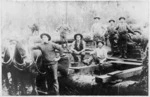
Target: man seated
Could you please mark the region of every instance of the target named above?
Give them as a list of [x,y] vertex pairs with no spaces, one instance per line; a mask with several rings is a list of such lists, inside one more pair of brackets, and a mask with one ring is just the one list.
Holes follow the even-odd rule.
[[85,63],[88,65],[90,65],[93,60],[95,63],[96,64],[100,64],[104,62],[106,60],[107,56],[107,52],[105,48],[104,47],[104,42],[102,41],[98,41],[97,44],[97,48],[93,51],[89,53],[93,56],[91,57],[87,60],[84,60],[84,64]]
[[74,37],[75,40],[72,44],[72,49],[71,47],[72,55],[73,57],[75,62],[78,62],[79,60],[77,56],[79,53],[81,56],[81,61],[83,61],[85,53],[85,49],[86,45],[85,40],[84,42],[82,34],[75,34]]

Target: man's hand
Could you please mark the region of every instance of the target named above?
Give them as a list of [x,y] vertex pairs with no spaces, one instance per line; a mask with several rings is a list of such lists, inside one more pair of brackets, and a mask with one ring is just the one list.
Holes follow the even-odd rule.
[[75,50],[72,51],[76,54],[77,54],[81,53]]

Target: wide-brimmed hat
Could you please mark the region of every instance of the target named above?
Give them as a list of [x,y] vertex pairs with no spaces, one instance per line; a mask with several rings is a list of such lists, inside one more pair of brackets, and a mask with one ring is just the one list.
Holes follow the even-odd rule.
[[110,19],[109,22],[110,24],[111,21],[114,22],[116,21],[112,19]]
[[94,19],[99,19],[100,21],[100,17],[96,16],[95,15]]
[[43,36],[43,35],[47,36],[49,41],[51,40],[51,36],[47,33],[42,33],[40,36],[41,40]]
[[74,39],[76,40],[76,38],[78,35],[82,38],[80,39],[83,39],[83,35],[79,33],[74,35]]
[[125,21],[125,17],[120,17],[119,20],[124,19]]

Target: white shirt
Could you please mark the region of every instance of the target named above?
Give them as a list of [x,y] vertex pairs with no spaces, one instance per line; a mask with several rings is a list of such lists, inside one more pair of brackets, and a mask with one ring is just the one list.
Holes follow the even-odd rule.
[[106,48],[105,50],[102,46],[102,48],[96,48],[94,52],[96,53],[97,57],[99,57],[101,59],[105,59],[107,57],[107,53]]
[[92,33],[92,34],[96,34],[97,33],[101,35],[102,36],[103,36],[105,32],[105,28],[104,27],[101,23],[97,23],[93,24],[91,29]]

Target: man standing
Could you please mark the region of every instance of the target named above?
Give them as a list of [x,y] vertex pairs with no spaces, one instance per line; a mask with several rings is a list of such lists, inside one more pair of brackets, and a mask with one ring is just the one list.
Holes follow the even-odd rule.
[[94,36],[93,35],[93,39],[97,41],[98,40],[103,40],[104,42],[104,35],[106,31],[104,26],[102,25],[100,21],[100,17],[94,17],[95,24],[94,22],[93,26],[92,24],[91,31]]
[[119,46],[119,48],[121,55],[120,57],[123,58],[127,58],[127,42],[129,38],[128,32],[129,33],[135,34],[133,33],[135,32],[133,32],[125,21],[125,18],[124,17],[120,17],[119,20],[120,22],[117,27],[116,30],[118,30],[119,38],[118,42]]
[[74,37],[75,40],[72,44],[72,53],[73,51],[72,56],[74,57],[74,61],[77,62],[79,61],[77,55],[77,54],[81,54],[81,61],[83,61],[85,53],[84,51],[85,51],[86,44],[84,40],[83,41],[83,37],[82,34],[75,34]]
[[48,89],[48,93],[50,94],[54,94],[58,95],[59,93],[59,85],[57,75],[58,64],[57,62],[60,58],[56,56],[56,51],[54,50],[59,50],[60,56],[64,55],[63,54],[63,49],[58,45],[50,41],[51,39],[50,35],[46,33],[44,33],[40,35],[41,39],[42,39],[43,43],[39,45],[37,45],[34,47],[33,48],[33,49],[37,49],[41,50],[42,54],[43,64],[44,62],[44,67],[47,67],[45,68],[46,70],[46,78],[45,78],[47,82]]
[[115,52],[115,48],[116,50],[115,45],[116,43],[117,45],[117,40],[118,36],[117,38],[118,35],[115,24],[115,20],[111,19],[110,21],[109,19],[109,26],[107,28],[107,36],[109,40],[110,41],[112,54],[116,53]]

